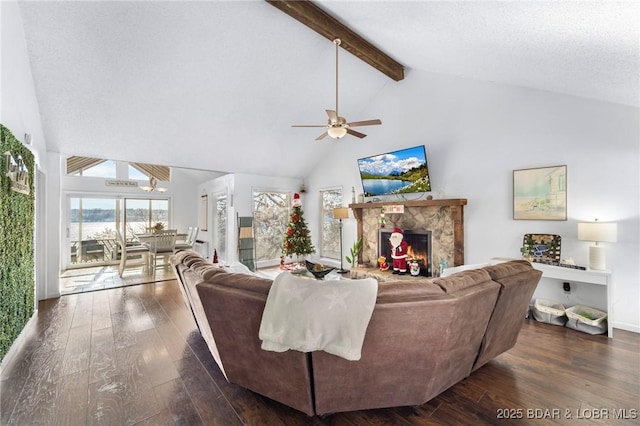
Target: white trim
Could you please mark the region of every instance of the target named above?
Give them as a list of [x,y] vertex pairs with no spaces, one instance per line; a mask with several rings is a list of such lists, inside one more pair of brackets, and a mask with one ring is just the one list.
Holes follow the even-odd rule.
[[636,333],[640,333],[640,326],[634,324],[628,323],[619,322],[615,321],[616,322],[612,322],[612,328],[614,329],[613,334],[615,334],[615,329],[619,329],[627,331]]
[[46,187],[46,175],[40,168],[36,166],[35,181],[35,212],[34,235],[35,287],[34,308],[37,309],[37,301],[49,298],[47,290],[47,280],[46,231],[47,227],[46,214],[46,200],[47,196]]

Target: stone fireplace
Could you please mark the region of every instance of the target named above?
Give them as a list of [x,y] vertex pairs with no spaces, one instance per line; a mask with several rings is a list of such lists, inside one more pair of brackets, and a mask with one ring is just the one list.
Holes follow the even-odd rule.
[[[359,266],[377,268],[377,259],[380,254],[381,245],[382,232],[391,232],[395,227],[416,232],[430,232],[431,236],[429,259],[430,267],[429,273],[436,275],[440,273],[438,266],[442,259],[449,266],[456,266],[464,264],[464,207],[467,203],[467,199],[442,199],[434,200],[363,203],[349,205],[357,221],[357,236],[362,239],[362,250],[359,257]],[[404,211],[400,213],[384,213],[385,225],[382,229],[380,223],[381,214],[385,206],[402,206]],[[382,241],[383,245],[389,242]]]

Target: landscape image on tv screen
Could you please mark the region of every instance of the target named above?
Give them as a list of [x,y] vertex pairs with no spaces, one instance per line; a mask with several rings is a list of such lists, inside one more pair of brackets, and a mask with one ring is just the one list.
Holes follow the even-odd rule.
[[431,191],[425,146],[421,145],[414,147],[359,159],[358,164],[365,197],[384,195],[423,192]]

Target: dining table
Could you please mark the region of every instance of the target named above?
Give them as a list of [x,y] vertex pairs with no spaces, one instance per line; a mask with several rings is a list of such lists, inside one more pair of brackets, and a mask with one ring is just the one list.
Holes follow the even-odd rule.
[[[139,234],[134,234],[134,237],[142,244],[149,244],[154,241],[153,240],[155,235],[155,233],[143,233]],[[185,239],[187,235],[186,233],[177,233],[176,236],[176,241],[180,241]]]

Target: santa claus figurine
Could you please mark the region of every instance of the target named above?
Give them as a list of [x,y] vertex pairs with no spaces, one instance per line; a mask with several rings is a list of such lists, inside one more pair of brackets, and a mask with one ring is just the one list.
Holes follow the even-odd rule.
[[403,239],[403,231],[399,228],[394,228],[389,239],[392,248],[391,252],[391,256],[393,264],[393,274],[397,274],[402,275],[406,274],[407,268],[407,262],[406,260],[408,255],[407,250],[408,245]]

